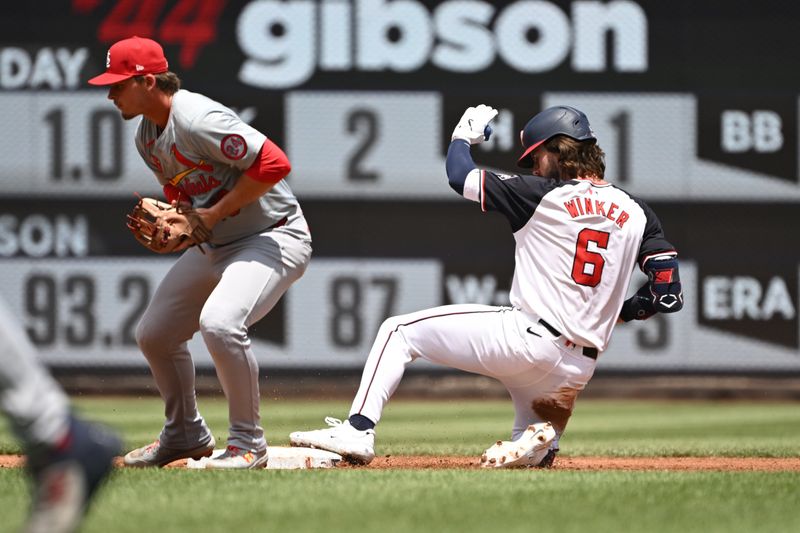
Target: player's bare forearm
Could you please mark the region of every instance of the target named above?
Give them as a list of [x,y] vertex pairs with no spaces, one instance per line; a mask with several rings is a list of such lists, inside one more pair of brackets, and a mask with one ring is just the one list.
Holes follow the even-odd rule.
[[274,187],[275,183],[269,183],[255,180],[243,174],[238,180],[235,186],[212,206],[208,208],[198,208],[196,211],[207,227],[211,228],[223,219],[233,214],[243,207],[256,201]]

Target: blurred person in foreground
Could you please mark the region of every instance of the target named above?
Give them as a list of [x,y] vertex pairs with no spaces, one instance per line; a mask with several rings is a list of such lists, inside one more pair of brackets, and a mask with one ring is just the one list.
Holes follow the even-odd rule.
[[121,443],[113,433],[104,427],[84,421],[71,413],[68,399],[63,391],[39,361],[35,349],[9,309],[0,301],[0,408],[8,417],[12,429],[20,440],[26,455],[26,464],[32,480],[32,501],[29,517],[22,530],[27,533],[60,533],[77,531],[91,499],[111,469],[113,460],[121,448]]
[[[356,462],[369,463],[374,457],[375,429],[386,403],[399,384],[406,366],[417,358],[497,379],[508,389],[516,412],[509,441],[499,441],[483,453],[481,465],[488,468],[551,467],[577,398],[592,377],[599,357],[606,350],[615,324],[681,310],[683,302],[676,249],[666,239],[656,214],[641,200],[605,181],[605,157],[584,113],[570,106],[554,106],[535,115],[519,134],[524,150],[516,164],[532,174],[505,175],[475,167],[470,148],[488,139],[490,122],[498,112],[485,104],[468,108],[453,133],[445,162],[449,186],[466,199],[478,203],[482,212],[495,211],[507,218],[515,241],[515,269],[508,307],[468,304],[442,306],[388,319],[382,325],[368,357],[347,421],[328,418],[328,429],[291,433],[290,440],[294,446],[311,446],[335,452]],[[625,299],[634,268],[637,264],[649,279],[632,297]]]

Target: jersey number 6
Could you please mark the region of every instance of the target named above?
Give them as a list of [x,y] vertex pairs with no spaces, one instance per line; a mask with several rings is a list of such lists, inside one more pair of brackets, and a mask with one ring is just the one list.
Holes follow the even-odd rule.
[[576,247],[572,270],[572,279],[580,285],[593,287],[597,286],[600,282],[605,262],[603,256],[599,253],[587,250],[589,243],[592,242],[600,249],[606,249],[607,247],[610,233],[586,228],[579,232]]

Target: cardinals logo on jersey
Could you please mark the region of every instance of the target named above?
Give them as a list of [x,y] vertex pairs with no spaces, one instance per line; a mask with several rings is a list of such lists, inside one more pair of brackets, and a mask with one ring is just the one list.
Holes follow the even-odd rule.
[[207,172],[213,172],[213,166],[206,163],[203,159],[199,162],[194,162],[180,152],[175,144],[172,144],[171,150],[177,161],[188,168],[178,173],[168,181],[173,185],[178,185],[185,177],[194,172],[199,170]]

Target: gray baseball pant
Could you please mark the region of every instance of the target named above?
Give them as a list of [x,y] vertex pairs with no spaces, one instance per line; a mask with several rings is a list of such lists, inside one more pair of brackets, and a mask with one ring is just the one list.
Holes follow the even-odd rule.
[[311,257],[311,241],[306,220],[298,213],[284,226],[245,238],[223,246],[206,248],[205,255],[195,247],[186,251],[169,271],[157,289],[137,328],[137,341],[149,364],[158,389],[165,403],[165,423],[159,439],[164,447],[178,449],[192,448],[209,442],[212,434],[198,410],[195,393],[195,368],[186,343],[199,330],[213,359],[218,376],[229,405],[229,445],[262,452],[267,445],[260,422],[259,405],[259,367],[252,350],[247,328],[267,314],[292,284],[303,275]]

